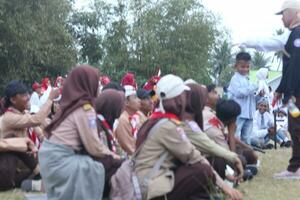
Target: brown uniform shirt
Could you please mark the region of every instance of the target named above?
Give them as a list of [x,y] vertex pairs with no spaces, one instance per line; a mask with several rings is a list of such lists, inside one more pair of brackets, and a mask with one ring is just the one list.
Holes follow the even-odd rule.
[[218,156],[224,158],[229,161],[233,163],[235,162],[235,161],[238,157],[236,153],[232,152],[225,148],[217,144],[212,140],[203,132],[195,121],[186,121],[184,128],[184,130],[192,143],[201,153],[210,156]]
[[[129,118],[130,116],[127,111],[124,111],[121,115],[119,119],[119,123],[115,131],[114,130],[114,135],[118,142],[122,148],[128,155],[132,155],[134,153],[135,149],[136,138],[133,136],[132,127]],[[137,128],[138,130],[141,126],[146,120],[146,119],[145,115],[140,112],[137,112],[137,113],[139,117],[139,123],[137,124]]]
[[84,149],[91,155],[97,157],[102,157],[105,155],[112,155],[112,153],[104,143],[99,139],[98,132],[96,122],[96,114],[95,110],[90,106],[82,107],[78,108],[74,111],[67,117],[61,123],[56,129],[52,131],[52,136],[50,137],[50,141],[60,144],[68,146],[76,151],[81,151]]
[[227,149],[228,150],[230,149],[225,135],[224,132],[225,129],[223,124],[216,116],[215,112],[210,108],[206,106],[205,107],[203,111],[204,126],[203,130],[207,135],[207,136],[221,146]]
[[136,161],[136,171],[137,175],[141,178],[145,177],[153,167],[159,158],[164,152],[168,151],[169,153],[167,157],[160,168],[148,182],[148,199],[166,194],[172,190],[174,186],[174,172],[171,170],[178,166],[173,161],[178,160],[187,164],[193,164],[199,161],[205,161],[205,158],[201,156],[201,154],[190,142],[181,126],[183,124],[168,120],[159,126],[153,134],[148,137],[143,145],[141,150],[137,156]]
[[[44,121],[49,113],[50,113],[52,102],[51,100],[48,100],[41,108],[37,113],[32,115],[26,112],[22,113],[18,110],[12,107],[9,108],[10,111],[4,113],[2,120],[2,133],[4,138],[11,137],[27,137],[28,132],[28,128],[40,126]],[[38,135],[38,137],[41,137],[42,132],[40,128],[35,128],[35,131]]]

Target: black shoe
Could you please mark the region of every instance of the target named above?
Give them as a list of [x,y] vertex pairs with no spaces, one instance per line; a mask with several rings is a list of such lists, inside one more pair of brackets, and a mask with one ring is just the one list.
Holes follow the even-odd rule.
[[292,146],[292,142],[289,140],[290,141],[286,141],[284,144],[284,146],[288,148]]
[[244,171],[243,178],[244,181],[251,180],[253,178],[253,174],[252,173],[249,169],[245,169]]
[[274,147],[274,145],[270,143],[269,143],[265,145],[264,144],[263,149],[273,149]]
[[257,165],[246,165],[245,169],[248,170],[250,170],[253,176],[257,175],[258,171],[257,167],[255,166]]

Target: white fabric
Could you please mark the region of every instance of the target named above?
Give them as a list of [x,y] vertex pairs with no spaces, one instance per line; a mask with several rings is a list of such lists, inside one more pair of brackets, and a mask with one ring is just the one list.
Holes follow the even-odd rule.
[[300,1],[298,0],[287,0],[285,1],[284,1],[282,5],[281,10],[277,13],[275,14],[282,14],[283,11],[287,9],[291,9],[300,10]]
[[258,94],[260,91],[264,91],[266,97],[269,97],[269,89],[267,83],[268,69],[266,68],[261,68],[256,72],[256,76],[258,81],[258,92],[257,90]]
[[34,113],[38,112],[40,107],[39,108],[40,104],[40,98],[37,92],[33,92],[30,98],[30,113]]
[[233,77],[232,77],[229,85],[228,90],[229,99],[232,99],[236,101],[241,107],[241,113],[239,116],[240,118],[251,119],[253,118],[253,116],[256,106],[255,98],[255,94],[254,94],[258,87],[257,84],[254,84],[250,82],[248,76],[246,76],[242,75],[237,72],[236,71]]
[[[263,114],[264,118],[264,125],[261,124],[262,114],[258,111],[260,110],[256,110],[254,115],[253,124],[253,132],[251,136],[253,138],[260,138],[265,137],[268,133],[268,128],[273,126],[274,124],[274,119],[272,115],[268,112],[266,112]],[[268,127],[262,129],[261,127]]]
[[164,76],[158,81],[157,85],[157,89],[156,92],[160,101],[160,105],[159,105],[161,112],[165,112],[162,104],[162,100],[167,99],[171,99],[178,96],[184,92],[186,90],[190,90],[190,88],[184,84],[183,80],[179,77],[172,74],[169,74]]
[[128,97],[132,95],[136,95],[136,90],[133,86],[129,85],[125,85],[124,87],[125,91],[125,97]]
[[277,116],[276,121],[276,126],[277,130],[283,129],[281,130],[287,131],[288,129],[288,118],[285,116],[281,117]]
[[196,84],[198,83],[194,80],[192,79],[188,79],[184,82],[187,86],[187,84]]
[[234,42],[239,45],[240,48],[251,48],[255,49],[259,51],[280,51],[284,50],[284,47],[287,41],[290,34],[290,31],[286,30],[283,34],[279,35],[273,35],[266,37],[259,36],[243,39],[245,40]]
[[49,97],[50,93],[52,89],[51,85],[50,87],[49,85],[47,89],[40,98],[40,102],[39,106],[40,108],[45,104]]
[[40,109],[37,105],[30,105],[30,113],[37,113]]

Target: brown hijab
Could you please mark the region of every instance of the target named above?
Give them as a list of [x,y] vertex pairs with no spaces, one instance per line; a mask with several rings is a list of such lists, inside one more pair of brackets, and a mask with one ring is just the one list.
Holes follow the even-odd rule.
[[199,84],[193,83],[189,84],[186,85],[190,87],[190,91],[187,94],[187,102],[185,111],[188,113],[194,114],[194,119],[202,130],[203,130],[203,115],[202,113],[205,105],[207,101],[208,95],[207,89]]
[[[182,115],[184,112],[186,105],[186,92],[183,92],[182,94],[174,98],[170,99],[163,100],[163,105],[165,112],[174,114],[180,118],[181,120]],[[138,134],[137,135],[136,148],[138,148],[146,139],[151,129],[160,119],[151,119],[151,118],[145,122],[139,130]]]
[[119,118],[123,109],[125,101],[125,96],[124,92],[115,90],[113,89],[108,89],[101,92],[101,93],[96,100],[96,111],[98,114],[102,114],[105,119],[110,126],[112,128],[113,128],[113,124],[115,120],[115,119]]
[[58,127],[63,120],[76,109],[82,106],[87,103],[89,103],[94,107],[94,101],[97,96],[99,76],[99,71],[95,68],[88,65],[81,65],[76,67],[69,73],[64,85],[62,92],[62,97],[60,103],[60,109],[55,115],[52,121],[45,129],[49,137],[51,136],[51,131]]

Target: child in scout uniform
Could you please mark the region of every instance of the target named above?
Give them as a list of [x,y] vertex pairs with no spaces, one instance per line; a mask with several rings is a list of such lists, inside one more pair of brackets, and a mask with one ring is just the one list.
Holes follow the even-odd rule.
[[114,135],[122,148],[129,156],[133,154],[136,148],[135,146],[137,134],[139,129],[141,126],[146,120],[146,119],[145,115],[140,112],[140,107],[141,105],[140,100],[137,96],[136,90],[133,86],[129,85],[125,85],[124,87],[125,91],[125,103],[124,110],[121,115],[117,126],[114,132]]

